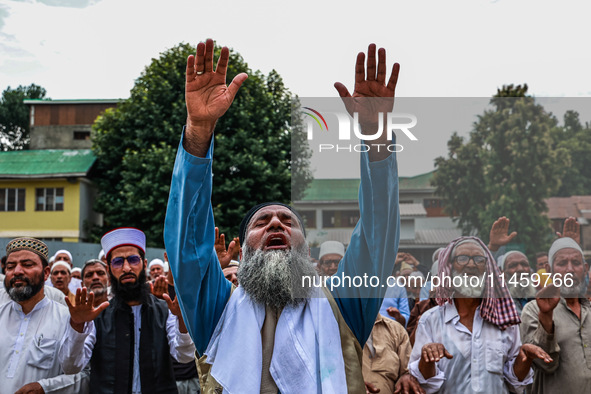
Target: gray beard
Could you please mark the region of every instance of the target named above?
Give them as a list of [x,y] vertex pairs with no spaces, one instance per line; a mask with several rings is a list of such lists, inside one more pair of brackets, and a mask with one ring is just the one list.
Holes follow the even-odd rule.
[[574,298],[583,297],[583,292],[585,289],[585,283],[584,281],[580,281],[578,285],[574,286],[565,286],[563,285],[560,289],[560,295],[564,298]]
[[512,297],[521,299],[528,298],[535,298],[537,290],[530,284],[526,287],[518,283],[516,284],[509,283],[505,283]]
[[258,249],[254,250],[245,245],[243,249],[243,258],[238,269],[237,275],[240,285],[253,301],[272,307],[279,311],[288,306],[297,306],[306,300],[310,296],[311,288],[303,286],[302,277],[316,277],[317,273],[309,259],[305,244],[296,249],[263,251]]
[[[481,286],[470,286],[470,276],[466,276],[467,280],[464,280],[464,275],[460,275],[456,270],[452,269],[452,285],[453,289],[462,296],[458,298],[481,298],[485,284],[484,278],[486,274],[486,271],[478,280]],[[457,286],[453,285],[453,278],[457,276],[462,277],[461,286]],[[476,278],[472,280],[476,283]]]

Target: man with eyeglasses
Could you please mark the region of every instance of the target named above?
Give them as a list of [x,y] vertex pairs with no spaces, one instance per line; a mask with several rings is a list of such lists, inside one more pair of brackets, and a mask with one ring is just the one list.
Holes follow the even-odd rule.
[[442,282],[436,289],[438,306],[426,311],[419,321],[409,364],[410,373],[417,378],[426,393],[506,393],[510,391],[522,392],[526,385],[532,382],[533,372],[530,367],[534,359],[540,359],[544,363],[550,363],[553,359],[539,347],[531,344],[521,345],[519,330],[520,319],[510,295],[501,278],[499,269],[487,247],[477,237],[461,237],[451,243],[440,255],[439,278]]
[[59,355],[64,371],[74,374],[90,362],[91,366],[90,393],[176,393],[177,389],[170,356],[181,362],[189,362],[193,360],[195,348],[184,324],[177,301],[173,301],[165,294],[165,303],[152,295],[146,281],[145,234],[136,228],[119,228],[104,235],[101,244],[106,253],[114,298],[95,307],[93,293],[84,288],[76,293],[76,306],[69,304],[71,316],[68,337]]
[[339,264],[345,253],[345,249],[344,245],[340,242],[336,241],[326,241],[321,244],[319,254],[319,261],[317,265],[317,270],[321,276],[332,276],[337,272]]

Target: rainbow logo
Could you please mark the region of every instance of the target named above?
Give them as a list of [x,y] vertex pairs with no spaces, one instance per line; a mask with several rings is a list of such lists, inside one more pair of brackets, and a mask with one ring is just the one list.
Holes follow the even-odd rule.
[[[304,114],[309,116],[315,120],[318,124],[319,125],[321,130],[325,130],[323,129],[322,122],[328,132],[328,128],[327,123],[322,115],[317,111],[309,107],[303,107],[303,108],[312,112],[314,113],[303,112]],[[321,119],[322,123],[320,121]],[[319,117],[320,119],[317,118]]]

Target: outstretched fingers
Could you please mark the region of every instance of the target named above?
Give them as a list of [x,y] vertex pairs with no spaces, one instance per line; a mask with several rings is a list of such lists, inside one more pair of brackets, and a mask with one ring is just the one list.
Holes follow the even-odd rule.
[[365,54],[361,51],[357,56],[356,64],[355,69],[355,83],[361,83],[365,81],[365,64],[364,66],[365,58]]
[[384,48],[380,48],[378,51],[378,59],[377,76],[376,80],[381,84],[385,84],[386,76],[386,52]]
[[397,85],[400,68],[400,67],[399,63],[395,63],[392,68],[392,72],[389,81],[387,85],[387,88],[393,91],[395,91],[396,85]]
[[216,73],[223,76],[225,81],[227,70],[229,55],[229,50],[227,47],[223,47],[221,50],[220,56],[217,63],[216,69]]
[[201,42],[197,44],[196,55],[194,69],[197,74],[202,74],[205,70],[205,58],[206,44],[202,42]]
[[214,45],[214,43],[212,39],[207,39],[205,44],[204,65],[204,72],[212,72],[213,70]]
[[236,75],[229,86],[228,87],[227,91],[230,96],[230,99],[233,100],[236,94],[243,83],[248,77],[249,76],[245,73],[241,73],[237,75]]
[[376,80],[376,45],[374,44],[370,44],[368,48],[367,67],[367,80],[370,81]]

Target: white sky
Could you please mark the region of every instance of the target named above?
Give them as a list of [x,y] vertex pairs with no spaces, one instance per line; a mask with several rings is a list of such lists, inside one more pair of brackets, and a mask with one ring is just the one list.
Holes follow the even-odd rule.
[[265,73],[276,68],[289,89],[301,97],[335,97],[333,83],[339,80],[352,89],[354,57],[371,42],[387,49],[390,68],[394,60],[402,65],[397,93],[398,97],[490,97],[502,85],[527,83],[534,96],[575,97],[591,97],[591,52],[588,47],[590,3],[583,1],[512,0],[410,1],[284,1],[108,0],[0,0],[0,89],[35,83],[47,89],[47,95],[54,99],[104,98],[127,98],[135,80],[147,64],[162,51],[181,42],[195,43],[209,37],[238,51],[253,69],[259,69]]

